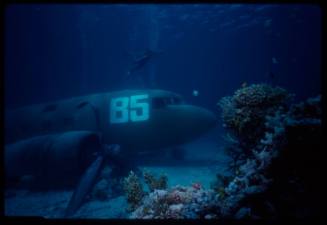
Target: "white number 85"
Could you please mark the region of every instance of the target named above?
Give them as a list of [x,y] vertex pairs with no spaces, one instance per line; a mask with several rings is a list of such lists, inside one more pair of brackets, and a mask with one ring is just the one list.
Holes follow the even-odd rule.
[[[129,117],[132,122],[143,121],[148,120],[149,118],[149,103],[147,102],[138,102],[145,99],[148,99],[148,95],[133,95],[135,96],[125,97],[121,97],[113,98],[111,99],[110,110],[110,123],[125,123],[129,121]],[[137,112],[139,108],[141,112],[139,115]]]

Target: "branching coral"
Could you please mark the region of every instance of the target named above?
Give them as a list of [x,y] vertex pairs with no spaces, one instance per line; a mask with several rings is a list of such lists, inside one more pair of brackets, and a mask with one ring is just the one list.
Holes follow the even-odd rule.
[[130,171],[130,172],[129,176],[125,178],[123,182],[123,186],[126,196],[127,196],[127,200],[129,204],[129,211],[133,211],[140,203],[145,194],[140,180],[133,171]]
[[[143,187],[140,178],[132,171],[131,170],[129,176],[125,178],[123,182],[123,186],[129,205],[128,211],[132,211],[136,209],[141,203],[145,195],[146,197],[146,193],[143,189]],[[150,196],[155,196],[156,200],[160,201],[161,203],[160,197],[165,192],[159,191],[167,188],[167,177],[166,175],[162,175],[158,178],[156,178],[153,174],[148,171],[144,171],[143,176],[144,176],[145,182],[148,186],[150,191]],[[147,212],[152,210],[154,210],[148,207],[144,207],[143,211]],[[160,208],[157,209],[157,211],[163,210],[164,206],[164,205],[160,204]]]
[[145,182],[148,186],[151,193],[152,192],[157,189],[166,189],[167,187],[167,177],[166,175],[162,175],[158,178],[155,177],[154,174],[153,174],[148,171],[144,171],[143,174],[144,180],[145,178]]

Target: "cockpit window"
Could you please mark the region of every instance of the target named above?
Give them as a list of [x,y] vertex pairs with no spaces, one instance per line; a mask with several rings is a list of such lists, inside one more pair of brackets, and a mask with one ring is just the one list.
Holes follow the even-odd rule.
[[160,108],[164,108],[166,106],[165,99],[166,98],[153,98],[152,101],[152,107],[157,109]]
[[152,99],[152,107],[157,109],[159,108],[163,108],[167,106],[168,105],[179,105],[183,103],[183,100],[181,98],[177,97],[157,97]]

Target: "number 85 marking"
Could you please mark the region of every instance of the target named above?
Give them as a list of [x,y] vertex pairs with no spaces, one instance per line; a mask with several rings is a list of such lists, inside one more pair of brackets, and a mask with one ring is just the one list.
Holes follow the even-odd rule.
[[[121,97],[113,98],[111,99],[110,108],[110,123],[125,123],[129,121],[135,122],[140,121],[144,121],[149,119],[149,103],[147,102],[139,102],[146,99],[148,99],[148,95],[144,94],[145,95],[135,95],[128,97]],[[137,113],[138,109],[142,112],[139,114]]]

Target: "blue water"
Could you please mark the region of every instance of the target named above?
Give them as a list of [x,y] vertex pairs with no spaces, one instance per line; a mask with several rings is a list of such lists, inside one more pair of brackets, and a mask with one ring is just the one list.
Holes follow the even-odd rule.
[[[15,4],[7,6],[5,13],[5,108],[12,108],[101,92],[108,92],[126,89],[161,89],[175,92],[183,96],[188,103],[206,108],[220,116],[217,103],[222,97],[233,95],[234,91],[243,86],[260,83],[267,83],[274,86],[280,86],[295,94],[294,103],[321,94],[321,11],[319,6],[294,4],[263,4],[140,4],[129,5],[119,4]],[[222,122],[217,127],[210,133],[184,146],[187,152],[186,159],[218,160],[215,165],[207,166],[189,167],[185,164],[179,166],[161,163],[164,153],[157,155],[156,161],[151,157],[147,166],[153,171],[168,173],[169,185],[190,185],[194,182],[199,182],[207,189],[217,172],[223,173],[226,169],[228,158],[223,151],[224,143]],[[38,215],[52,217],[59,217],[66,206],[73,189],[69,192],[27,195],[23,192],[19,192],[6,203],[6,215]],[[93,209],[101,209],[92,216],[99,218],[118,218],[125,217],[126,202],[122,195],[107,202],[92,202],[79,212],[82,217],[89,216]],[[160,53],[152,57],[132,72],[133,56],[147,49]]]
[[[191,103],[198,104],[214,109],[219,98],[233,93],[243,82],[252,83],[269,82],[286,88],[300,99],[320,94],[321,36],[321,12],[319,7],[314,5],[207,4],[146,5],[100,4],[73,5],[32,4],[28,5],[11,5],[7,7],[5,18],[5,86],[6,106],[13,107],[86,94],[130,88],[149,87],[136,79],[128,81],[124,78],[131,59],[128,53],[151,48],[164,52],[139,71],[153,81],[152,87],[170,90],[181,94]],[[200,93],[196,98],[191,94],[194,89]],[[274,80],[270,79],[268,73],[274,73]]]

